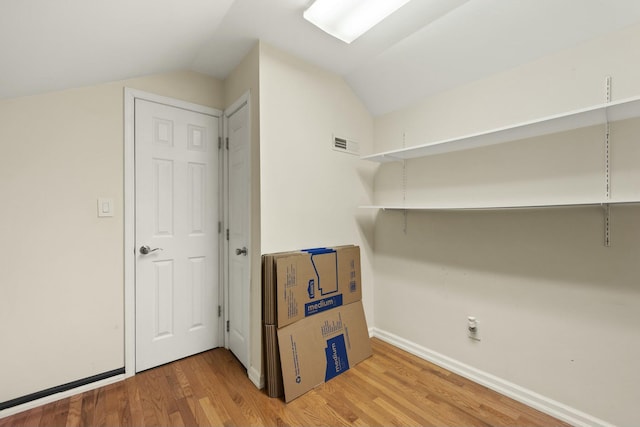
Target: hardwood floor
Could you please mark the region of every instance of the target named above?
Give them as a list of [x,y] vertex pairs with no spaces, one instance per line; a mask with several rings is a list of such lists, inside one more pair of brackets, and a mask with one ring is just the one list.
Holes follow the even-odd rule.
[[249,381],[242,366],[227,350],[217,349],[146,371],[124,381],[32,409],[0,420],[0,427],[41,426],[288,426],[344,425],[365,426],[559,426],[568,425],[378,340],[372,339],[373,356],[345,373],[288,404],[279,399],[269,398]]

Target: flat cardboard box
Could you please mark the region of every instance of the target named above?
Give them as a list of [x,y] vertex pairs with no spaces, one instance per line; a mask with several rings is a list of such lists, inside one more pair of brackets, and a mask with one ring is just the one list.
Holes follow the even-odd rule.
[[262,257],[262,302],[263,306],[262,313],[262,320],[264,325],[276,325],[277,321],[276,308],[276,294],[277,290],[276,285],[277,280],[276,271],[276,265],[277,259],[299,253],[301,251],[279,252],[281,253],[263,254]]
[[282,375],[279,351],[277,337],[277,329],[275,325],[263,325],[264,337],[264,366],[266,367],[265,372],[265,387],[268,397],[281,397],[284,393],[283,388]]
[[358,246],[351,245],[332,248],[322,248],[306,250],[295,253],[280,255],[275,258],[276,270],[276,287],[271,283],[271,291],[276,290],[276,295],[265,295],[265,319],[275,318],[278,329],[305,318],[325,311],[361,300],[361,283],[360,250]]
[[343,373],[372,354],[370,340],[362,303],[358,302],[338,307],[298,321],[277,330],[284,388],[285,401],[289,402],[317,386]]
[[277,332],[275,308],[276,304],[276,261],[279,257],[288,256],[300,252],[299,250],[262,255],[262,302],[263,306],[262,313],[263,337],[263,366],[265,366],[265,388],[266,392],[269,397],[281,397],[284,395],[277,337]]

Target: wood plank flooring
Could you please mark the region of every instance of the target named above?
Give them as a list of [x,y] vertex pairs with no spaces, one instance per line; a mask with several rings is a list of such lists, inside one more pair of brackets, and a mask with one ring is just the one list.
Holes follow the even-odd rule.
[[383,426],[566,426],[566,424],[378,340],[372,339],[373,356],[350,370],[288,404],[279,399],[269,398],[249,381],[243,366],[225,349],[216,349],[143,372],[121,382],[77,395],[8,417],[0,420],[0,427],[39,426],[316,426],[324,425]]

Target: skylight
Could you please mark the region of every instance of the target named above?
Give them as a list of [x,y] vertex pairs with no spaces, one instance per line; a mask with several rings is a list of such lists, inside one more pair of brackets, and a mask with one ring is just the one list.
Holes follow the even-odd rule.
[[383,20],[411,0],[316,0],[303,14],[304,18],[329,34],[347,43],[351,43]]

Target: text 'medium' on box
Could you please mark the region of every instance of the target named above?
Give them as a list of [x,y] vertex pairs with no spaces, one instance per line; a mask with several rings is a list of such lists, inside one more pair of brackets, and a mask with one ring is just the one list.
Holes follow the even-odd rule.
[[358,302],[335,308],[301,320],[278,330],[279,349],[285,398],[286,403],[319,385],[343,373],[371,355],[372,351],[362,303]]
[[311,249],[276,259],[277,266],[276,315],[278,328],[291,324],[299,320],[325,311],[361,300],[361,284],[360,251],[359,246],[341,246],[343,247]]

